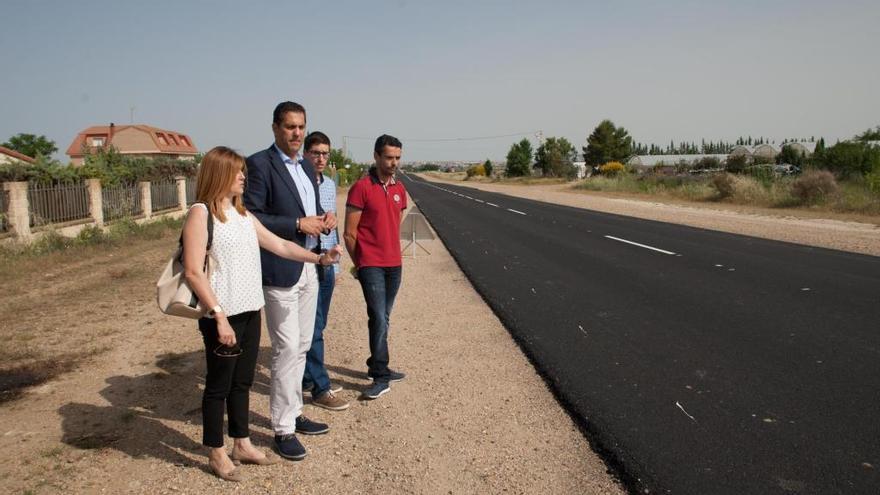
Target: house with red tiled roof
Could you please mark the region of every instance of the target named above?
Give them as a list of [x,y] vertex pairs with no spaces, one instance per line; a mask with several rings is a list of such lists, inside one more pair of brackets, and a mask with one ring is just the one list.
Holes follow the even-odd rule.
[[18,162],[33,163],[35,162],[35,159],[11,149],[1,146],[0,147],[0,165],[14,163]]
[[65,152],[70,158],[73,165],[82,165],[85,155],[94,152],[99,149],[112,146],[122,155],[154,158],[159,156],[163,156],[175,159],[193,159],[198,152],[190,137],[182,133],[141,124],[123,125],[116,125],[112,123],[108,126],[92,126],[80,132]]

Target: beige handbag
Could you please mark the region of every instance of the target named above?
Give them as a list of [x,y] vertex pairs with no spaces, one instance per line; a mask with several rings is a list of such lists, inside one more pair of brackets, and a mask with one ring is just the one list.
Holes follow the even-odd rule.
[[[159,308],[165,314],[187,318],[196,319],[203,317],[208,309],[203,306],[187,282],[184,273],[182,232],[179,245],[175,253],[167,263],[157,283],[157,300]],[[213,237],[213,217],[209,208],[207,225],[208,237],[203,271],[210,277],[211,270],[210,257],[209,253],[211,248]]]

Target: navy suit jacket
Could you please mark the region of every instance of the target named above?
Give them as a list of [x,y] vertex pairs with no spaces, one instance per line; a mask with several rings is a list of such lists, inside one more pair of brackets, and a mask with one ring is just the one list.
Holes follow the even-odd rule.
[[[267,149],[256,153],[247,158],[247,179],[243,198],[246,209],[255,215],[266,228],[278,236],[304,246],[306,239],[306,235],[296,230],[296,219],[306,216],[303,201],[289,172],[280,155],[273,145]],[[262,280],[264,286],[291,287],[298,283],[303,267],[303,263],[282,258],[261,248]],[[313,187],[317,214],[323,215],[315,179],[308,182]],[[304,158],[302,165],[307,177],[316,177],[313,165]]]

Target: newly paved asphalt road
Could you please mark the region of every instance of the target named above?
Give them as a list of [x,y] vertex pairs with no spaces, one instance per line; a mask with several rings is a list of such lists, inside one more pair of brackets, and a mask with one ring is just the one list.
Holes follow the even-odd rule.
[[575,417],[581,421],[594,444],[620,472],[631,489],[640,493],[723,494],[804,493],[880,493],[880,258],[759,239],[548,204],[456,186],[430,183],[405,175],[405,186],[470,280],[509,329]]

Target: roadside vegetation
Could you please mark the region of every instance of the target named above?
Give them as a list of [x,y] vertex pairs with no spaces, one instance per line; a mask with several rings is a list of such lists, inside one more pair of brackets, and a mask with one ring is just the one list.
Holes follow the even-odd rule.
[[[572,187],[581,190],[633,194],[695,202],[708,202],[768,208],[796,208],[866,216],[880,216],[880,126],[828,147],[822,139],[785,140],[775,157],[745,156],[730,152],[737,146],[767,145],[766,138],[739,137],[735,143],[706,141],[699,146],[695,143],[670,143],[665,147],[635,143],[626,129],[604,119],[591,133],[582,149],[583,162],[575,162],[577,151],[565,138],[548,137],[535,151],[527,138],[514,143],[509,150],[504,168],[493,166],[490,161],[470,166],[465,172],[443,172],[437,166],[426,165],[417,171],[430,171],[445,179],[530,184],[576,181]],[[654,155],[656,166],[627,165],[633,155]],[[809,155],[793,144],[807,142],[814,148]],[[687,155],[697,155],[689,161],[683,160]]]
[[113,222],[105,229],[95,226],[87,226],[74,237],[67,237],[54,230],[49,230],[30,243],[12,243],[0,244],[0,276],[7,280],[20,271],[34,269],[32,265],[42,263],[39,258],[55,253],[64,253],[65,256],[74,257],[80,256],[90,251],[101,250],[108,253],[121,246],[140,240],[154,240],[178,234],[182,227],[183,217],[177,218],[164,216],[148,222],[138,223],[133,218],[124,218]]

